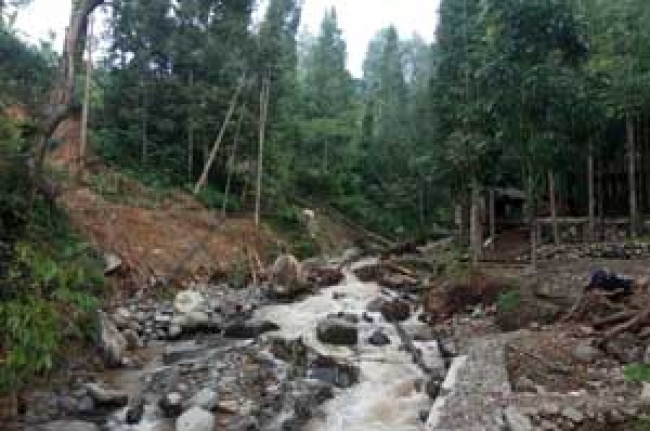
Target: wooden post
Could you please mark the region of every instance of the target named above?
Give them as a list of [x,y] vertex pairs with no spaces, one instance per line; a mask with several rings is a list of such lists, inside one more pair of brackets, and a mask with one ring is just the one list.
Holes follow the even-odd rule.
[[87,42],[86,46],[87,50],[86,69],[84,91],[84,100],[82,110],[81,129],[80,144],[78,158],[78,175],[81,176],[85,166],[88,138],[88,124],[90,105],[90,92],[92,73],[92,52],[93,22],[92,15],[88,15],[88,21]]
[[556,190],[555,189],[555,178],[553,172],[549,170],[547,174],[548,179],[549,197],[549,201],[551,216],[551,220],[553,241],[556,246],[560,244],[559,232],[557,220]]
[[630,228],[630,234],[633,239],[637,237],[637,205],[636,182],[636,154],[634,130],[634,121],[632,116],[629,113],[626,118],[627,151],[628,153],[628,171],[629,193],[629,206]]
[[588,158],[587,162],[588,180],[588,235],[589,241],[595,241],[595,217],[596,205],[595,203],[594,164],[593,144],[590,140],[588,148]]
[[194,188],[194,194],[198,195],[207,181],[208,175],[216,156],[235,109],[236,104],[240,94],[245,84],[245,77],[242,77],[234,94],[230,102],[229,108],[225,119],[205,165],[202,173]]
[[268,80],[265,80],[262,85],[260,96],[260,110],[259,133],[259,145],[257,173],[257,184],[255,208],[255,224],[258,228],[260,224],[261,201],[262,187],[263,163],[264,147],[268,109],[270,90],[270,84]]

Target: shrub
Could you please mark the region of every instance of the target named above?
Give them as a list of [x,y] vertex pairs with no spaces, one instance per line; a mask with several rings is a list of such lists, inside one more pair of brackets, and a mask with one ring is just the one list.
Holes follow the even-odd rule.
[[514,310],[520,305],[521,301],[521,292],[518,290],[510,290],[500,294],[497,300],[497,310],[500,312],[509,312]]
[[650,364],[637,364],[630,364],[625,366],[623,371],[625,377],[628,381],[637,382],[650,382]]

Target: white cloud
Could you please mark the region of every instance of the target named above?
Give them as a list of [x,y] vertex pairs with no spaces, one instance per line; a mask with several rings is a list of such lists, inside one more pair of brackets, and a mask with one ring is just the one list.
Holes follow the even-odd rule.
[[49,40],[50,33],[54,33],[55,37],[55,48],[60,50],[62,46],[65,33],[65,29],[69,21],[71,6],[71,0],[34,0],[31,4],[25,8],[20,10],[16,24],[22,36],[35,43],[41,40]]
[[433,40],[438,17],[439,0],[306,0],[303,12],[303,27],[313,33],[317,33],[323,16],[326,9],[333,6],[336,8],[340,27],[342,28],[348,49],[348,67],[354,76],[361,76],[363,62],[369,42],[379,30],[392,24],[398,29],[401,37],[408,38],[414,33],[418,33],[424,40],[429,41]]

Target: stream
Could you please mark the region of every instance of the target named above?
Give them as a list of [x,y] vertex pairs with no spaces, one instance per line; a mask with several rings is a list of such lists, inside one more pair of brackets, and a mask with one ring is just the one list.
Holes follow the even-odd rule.
[[[434,400],[427,393],[427,382],[435,375],[445,377],[445,367],[438,345],[428,326],[418,320],[417,303],[411,299],[409,316],[398,324],[387,321],[383,313],[371,305],[379,301],[391,301],[401,296],[399,292],[383,288],[374,282],[361,282],[355,275],[355,269],[377,262],[366,258],[344,270],[344,280],[337,285],[312,291],[294,302],[284,303],[266,299],[263,293],[249,289],[237,290],[205,285],[196,289],[207,299],[210,322],[203,322],[208,329],[169,339],[178,311],[174,312],[170,303],[133,303],[121,314],[139,320],[144,346],[136,350],[139,366],[106,371],[93,379],[104,387],[128,394],[130,401],[127,407],[99,409],[75,418],[92,421],[105,431],[163,431],[212,429],[183,427],[180,423],[190,407],[200,405],[211,412],[212,428],[221,430],[410,431],[423,430]],[[341,345],[324,342],[318,330],[320,323],[328,319],[346,322],[356,333],[356,343]],[[379,333],[382,342],[370,342]],[[404,333],[408,334],[410,348],[405,344]],[[418,352],[418,361],[414,360],[413,348]]]

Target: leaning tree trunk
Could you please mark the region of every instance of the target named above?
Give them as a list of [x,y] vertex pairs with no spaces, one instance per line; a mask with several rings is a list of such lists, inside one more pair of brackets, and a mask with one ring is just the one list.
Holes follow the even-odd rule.
[[98,7],[103,4],[106,0],[81,0],[72,13],[67,31],[61,60],[59,73],[52,93],[52,97],[49,105],[45,112],[46,116],[43,127],[42,136],[30,161],[30,169],[32,174],[38,180],[42,175],[42,170],[48,143],[60,124],[68,118],[72,110],[77,68],[86,38],[88,22],[88,16]]
[[637,200],[636,177],[636,154],[634,130],[634,121],[632,116],[628,114],[626,118],[627,149],[628,155],[628,170],[629,192],[630,230],[630,234],[632,238],[637,238]]

